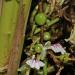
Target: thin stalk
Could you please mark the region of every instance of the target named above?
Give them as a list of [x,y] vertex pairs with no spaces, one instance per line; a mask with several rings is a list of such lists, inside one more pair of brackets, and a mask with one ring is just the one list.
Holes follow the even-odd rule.
[[[40,38],[40,41],[43,45],[43,38],[44,30],[44,26],[41,26]],[[43,4],[41,0],[39,3],[39,12],[43,12]]]
[[27,69],[25,74],[23,75],[30,75],[30,69]]
[[44,31],[44,26],[41,26],[40,38],[40,41],[43,45],[43,41]]
[[36,28],[36,31],[35,29],[34,34],[36,34],[40,32],[42,30],[40,28]]
[[64,66],[60,67],[57,73],[56,74],[56,75],[60,75],[61,71],[65,68],[63,67]]
[[56,18],[52,20],[48,20],[47,23],[47,27],[51,26],[56,23],[61,19],[58,18]]
[[[43,45],[43,40],[44,30],[44,26],[41,26],[40,39],[40,41]],[[47,75],[47,62],[44,58],[45,65],[43,69],[44,73],[43,71],[44,75]],[[43,7],[42,3],[43,5],[42,0],[39,4],[39,11],[42,12],[43,12]]]
[[48,72],[47,67],[47,62],[48,61],[44,60],[45,65],[43,69],[44,70],[43,74],[46,75],[47,75],[47,70]]

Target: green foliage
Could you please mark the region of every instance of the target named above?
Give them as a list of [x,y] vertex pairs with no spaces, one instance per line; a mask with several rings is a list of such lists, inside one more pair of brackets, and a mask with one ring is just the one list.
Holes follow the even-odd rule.
[[44,32],[44,40],[46,41],[50,40],[51,36],[49,32]]
[[17,18],[18,8],[18,4],[16,0],[12,0],[8,1],[4,0],[3,5],[1,18],[0,16],[0,67],[4,66],[8,61],[9,53],[10,53],[10,49],[12,44],[12,40],[14,33],[14,32],[16,25]]
[[42,44],[35,44],[34,46],[34,50],[38,53],[40,53],[43,49]]
[[61,62],[66,63],[67,63],[69,59],[69,55],[70,54],[66,53],[62,55],[61,55],[58,57]]
[[35,17],[35,22],[39,25],[44,25],[46,21],[46,15],[43,13],[38,13]]

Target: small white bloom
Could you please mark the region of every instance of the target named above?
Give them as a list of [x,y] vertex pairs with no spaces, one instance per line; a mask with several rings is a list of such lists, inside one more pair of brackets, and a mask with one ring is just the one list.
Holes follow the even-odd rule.
[[34,64],[35,64],[35,68],[39,70],[41,68],[39,67],[43,67],[45,64],[43,62],[39,61],[36,60]]
[[42,62],[34,59],[34,55],[33,54],[32,59],[27,60],[26,63],[27,64],[32,68],[37,68],[35,69],[39,70],[41,66],[42,68],[45,64]]
[[61,52],[61,54],[65,54],[66,52],[62,46],[58,43],[53,45],[52,44],[51,49],[56,53]]

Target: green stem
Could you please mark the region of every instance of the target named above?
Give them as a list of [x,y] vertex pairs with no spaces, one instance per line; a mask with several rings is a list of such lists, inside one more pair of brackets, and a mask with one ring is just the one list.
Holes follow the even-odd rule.
[[[12,44],[10,56],[8,67],[7,75],[17,75],[17,70],[19,66],[20,62],[21,55],[23,46],[24,39],[25,35],[24,36],[25,31],[28,18],[30,8],[31,2],[33,0],[20,0],[19,9],[18,13],[16,14],[18,14],[17,17],[17,22],[15,31]],[[14,0],[12,0],[12,1],[13,1]]]
[[56,19],[48,20],[47,21],[47,27],[51,26],[56,23],[61,19],[58,18],[54,18]]
[[35,30],[36,26],[34,23],[32,26],[31,37],[30,35],[31,39]]
[[44,69],[43,67],[44,73],[44,75],[47,75],[47,62],[48,61],[44,60],[45,64]]
[[34,32],[34,34],[36,34],[40,32],[42,30],[40,28],[36,28]]
[[[4,67],[8,62],[8,59],[9,55],[12,42],[12,38],[14,34],[14,31],[16,26],[17,16],[18,8],[18,4],[16,0],[11,0],[9,1],[3,0],[2,11],[2,13],[0,19],[0,67]],[[13,11],[14,11],[14,12],[13,13]]]
[[23,75],[30,75],[30,69],[27,69],[26,73]]

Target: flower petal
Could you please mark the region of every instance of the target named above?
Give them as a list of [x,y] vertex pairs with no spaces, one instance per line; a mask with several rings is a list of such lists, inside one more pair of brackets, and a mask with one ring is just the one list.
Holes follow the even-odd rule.
[[40,67],[43,67],[45,65],[42,61],[38,61]]
[[26,63],[28,65],[32,68],[34,68],[35,64],[34,66],[35,62],[35,60],[29,59],[31,60],[27,60]]
[[38,61],[36,61],[35,66],[35,67],[38,71],[40,69],[40,65],[39,65]]
[[66,52],[62,46],[58,43],[53,45],[52,44],[51,49],[56,53],[61,52],[61,54],[67,53]]

